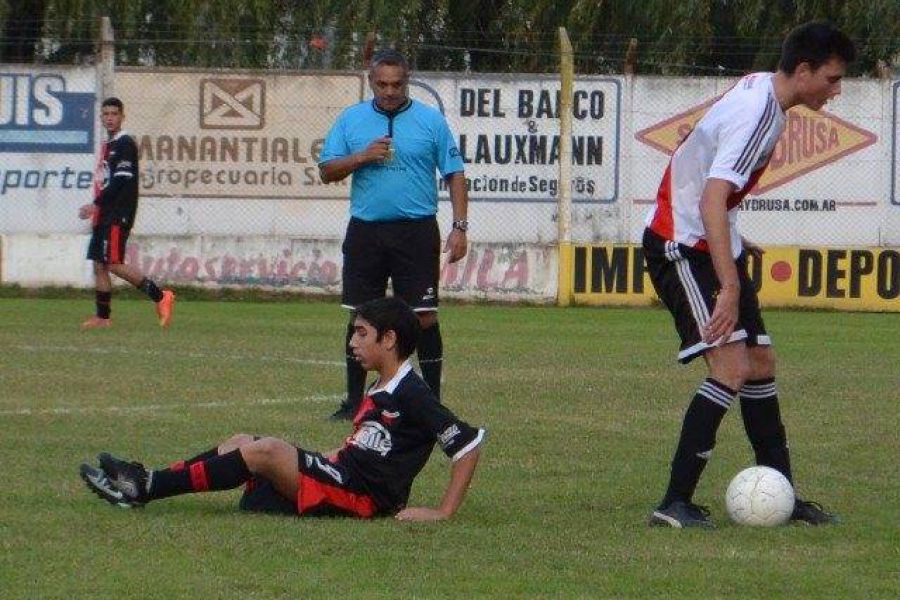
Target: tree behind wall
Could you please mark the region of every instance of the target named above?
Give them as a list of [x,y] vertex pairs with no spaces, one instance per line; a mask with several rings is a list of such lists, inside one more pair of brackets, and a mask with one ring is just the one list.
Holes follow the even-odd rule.
[[895,63],[900,55],[900,2],[896,0],[541,0],[128,0],[0,0],[0,30],[5,34],[0,47],[3,62],[80,62],[92,59],[100,15],[109,15],[116,33],[117,61],[122,64],[255,68],[259,67],[360,69],[367,33],[377,32],[379,46],[394,46],[408,53],[415,68],[422,70],[469,70],[479,72],[549,72],[557,69],[556,28],[566,25],[576,50],[576,68],[583,73],[620,73],[630,38],[637,38],[637,72],[668,74],[731,74],[776,67],[781,38],[796,24],[814,19],[830,19],[858,42],[861,58],[850,73],[876,73],[878,62]]

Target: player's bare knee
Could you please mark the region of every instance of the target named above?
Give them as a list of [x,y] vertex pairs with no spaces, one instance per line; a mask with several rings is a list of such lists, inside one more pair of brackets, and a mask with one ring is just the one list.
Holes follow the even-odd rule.
[[754,380],[771,378],[775,377],[776,369],[776,357],[773,349],[768,346],[759,346],[750,349],[750,373],[749,378]]
[[255,437],[248,434],[240,433],[232,436],[222,443],[219,448],[236,449],[251,443],[255,440]]

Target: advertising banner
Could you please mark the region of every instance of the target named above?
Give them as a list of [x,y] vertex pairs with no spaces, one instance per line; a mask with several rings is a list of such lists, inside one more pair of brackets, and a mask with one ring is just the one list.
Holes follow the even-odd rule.
[[[411,86],[411,95],[440,109],[457,135],[460,153],[465,164],[470,196],[474,201],[554,203],[558,194],[560,85],[558,77],[519,76],[515,78],[496,76],[446,77],[428,74],[416,77]],[[572,101],[573,125],[571,144],[573,167],[572,195],[574,202],[601,203],[615,202],[619,195],[619,176],[621,81],[614,78],[577,77],[575,81]]]
[[[783,306],[865,311],[900,312],[900,251],[892,249],[801,247],[768,247],[761,260],[749,259],[750,278],[757,287],[761,304],[765,306]],[[657,298],[647,271],[642,247],[634,245],[601,245],[575,247],[573,291],[575,303],[593,305],[646,305],[655,302]]]
[[355,74],[338,75],[294,74],[268,75],[166,71],[124,71],[116,73],[116,86],[126,104],[128,115],[126,129],[133,131],[139,149],[142,197],[204,198],[253,200],[268,199],[314,200],[347,197],[349,180],[337,185],[324,185],[318,178],[317,160],[326,133],[340,111],[361,99],[363,78]]
[[64,68],[17,66],[0,66],[0,232],[78,232],[82,228],[76,216],[77,205],[92,201],[93,157],[98,126],[95,111],[95,89],[96,75],[93,68]]

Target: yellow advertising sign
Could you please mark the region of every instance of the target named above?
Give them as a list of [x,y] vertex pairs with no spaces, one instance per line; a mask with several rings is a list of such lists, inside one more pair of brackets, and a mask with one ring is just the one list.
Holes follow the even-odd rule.
[[[760,261],[750,260],[749,265],[751,279],[757,287],[761,304],[765,306],[820,308],[856,311],[900,312],[900,249],[866,248],[774,247],[767,250]],[[657,299],[647,271],[642,247],[635,245],[609,245],[605,246],[576,246],[574,253],[573,296],[574,303],[588,305],[649,305]]]
[[[758,194],[772,189],[875,143],[877,139],[876,135],[825,111],[814,111],[802,106],[788,110],[786,126],[776,145],[769,166],[751,193]],[[718,97],[636,133],[638,140],[670,156]]]

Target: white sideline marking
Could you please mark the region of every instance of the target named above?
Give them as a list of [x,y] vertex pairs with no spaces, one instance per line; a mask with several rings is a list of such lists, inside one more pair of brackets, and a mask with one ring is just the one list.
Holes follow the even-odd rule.
[[208,409],[255,406],[309,403],[329,403],[344,399],[344,394],[316,395],[297,398],[265,398],[243,401],[213,401],[192,403],[188,401],[176,404],[156,404],[133,406],[98,406],[76,407],[22,408],[16,409],[0,410],[0,417],[9,416],[77,415],[104,413],[118,414],[127,413],[151,413],[175,410]]
[[225,359],[245,361],[276,362],[282,362],[292,364],[301,364],[331,366],[345,366],[345,362],[313,359],[236,354],[192,352],[180,352],[149,350],[132,350],[125,348],[96,348],[73,346],[51,346],[29,345],[20,345],[11,347],[28,352],[64,352],[96,354],[113,354],[155,356],[169,356],[208,359]]

